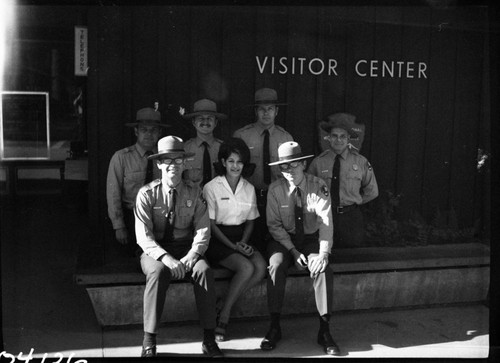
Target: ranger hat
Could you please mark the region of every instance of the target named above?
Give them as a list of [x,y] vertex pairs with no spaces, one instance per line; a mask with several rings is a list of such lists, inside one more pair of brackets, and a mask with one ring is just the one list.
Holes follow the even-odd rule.
[[278,154],[279,160],[268,164],[271,166],[302,160],[313,157],[315,155],[309,155],[303,156],[300,145],[294,141],[290,141],[284,143],[279,146],[278,150]]
[[319,125],[321,129],[329,134],[333,128],[339,128],[343,129],[349,133],[352,138],[356,138],[359,136],[356,130],[360,130],[360,125],[355,123],[356,117],[353,115],[345,113],[337,113],[335,114],[329,115],[325,121],[321,121]]
[[182,139],[176,136],[170,136],[172,135],[161,138],[158,142],[158,153],[152,155],[147,158],[150,159],[155,159],[174,158],[181,157],[185,158],[190,157],[196,155],[193,153],[186,153],[184,147],[184,143]]
[[276,90],[269,88],[260,88],[262,89],[258,89],[255,93],[255,106],[266,104],[282,105],[286,105],[286,103],[283,103],[278,100],[278,98]]
[[199,115],[205,115],[207,114],[215,116],[218,120],[223,120],[227,119],[227,115],[217,112],[217,106],[215,102],[211,100],[207,99],[200,99],[194,103],[193,107],[193,111],[191,113],[182,115],[183,119],[191,119]]
[[152,108],[143,108],[138,110],[136,116],[136,122],[126,123],[125,125],[130,127],[134,127],[140,124],[148,126],[154,126],[169,127],[171,126],[161,122],[161,112],[157,111]]

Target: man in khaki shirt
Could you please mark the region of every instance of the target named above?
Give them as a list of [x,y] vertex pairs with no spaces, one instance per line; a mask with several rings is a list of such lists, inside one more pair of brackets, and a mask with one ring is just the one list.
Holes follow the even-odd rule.
[[340,351],[329,332],[329,322],[333,301],[333,272],[329,266],[333,240],[333,223],[328,189],[323,180],[304,172],[306,165],[306,160],[314,155],[303,156],[299,144],[293,141],[282,144],[278,150],[279,160],[270,164],[279,166],[284,178],[277,180],[270,185],[267,199],[267,224],[273,240],[267,244],[267,253],[269,260],[267,287],[268,306],[271,318],[271,324],[269,330],[261,343],[261,350],[273,350],[281,337],[280,318],[285,292],[285,285],[289,267],[294,264],[300,270],[308,269],[313,284],[320,325],[316,342],[322,346],[325,353],[329,355],[339,355]]

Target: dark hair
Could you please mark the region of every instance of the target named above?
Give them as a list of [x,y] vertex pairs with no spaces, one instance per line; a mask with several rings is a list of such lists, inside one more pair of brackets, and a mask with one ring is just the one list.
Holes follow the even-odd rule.
[[246,178],[252,175],[255,168],[255,164],[250,163],[250,151],[248,147],[245,142],[241,138],[230,138],[221,145],[218,154],[218,161],[214,165],[215,170],[218,175],[226,175],[226,169],[222,163],[222,159],[226,160],[233,153],[238,154],[240,157],[244,165],[242,172],[242,176]]

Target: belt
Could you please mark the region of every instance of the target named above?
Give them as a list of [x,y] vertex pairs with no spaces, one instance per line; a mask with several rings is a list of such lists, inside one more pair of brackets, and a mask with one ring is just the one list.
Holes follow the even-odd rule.
[[353,205],[341,206],[336,206],[338,207],[332,206],[332,210],[338,214],[343,214],[353,210],[354,209],[358,207],[358,205],[356,204],[351,204]]

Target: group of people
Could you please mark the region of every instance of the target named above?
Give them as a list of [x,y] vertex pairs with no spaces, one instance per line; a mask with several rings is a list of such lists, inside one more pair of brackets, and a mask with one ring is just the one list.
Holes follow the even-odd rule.
[[[130,248],[130,253],[137,253],[136,246],[140,247],[140,264],[146,279],[144,298],[144,336],[141,357],[156,356],[156,339],[168,287],[173,279],[188,279],[193,284],[196,303],[204,333],[202,352],[209,357],[223,357],[217,343],[228,339],[227,330],[233,305],[244,292],[258,284],[267,276],[267,297],[270,316],[270,326],[260,345],[262,350],[273,350],[281,339],[280,317],[284,300],[287,275],[291,266],[308,271],[313,284],[319,321],[317,341],[327,355],[340,355],[340,350],[330,333],[329,323],[333,300],[332,246],[341,247],[360,246],[363,236],[363,219],[359,206],[377,197],[378,189],[373,169],[365,157],[350,145],[350,137],[356,137],[355,116],[344,113],[331,115],[319,125],[326,133],[330,148],[313,159],[307,170],[307,161],[314,155],[304,155],[300,146],[286,130],[274,123],[281,103],[274,89],[263,88],[256,91],[254,102],[256,121],[234,132],[233,136],[224,142],[214,137],[214,130],[227,116],[217,111],[217,104],[211,100],[202,99],[195,102],[191,112],[181,117],[191,122],[196,131],[196,137],[186,141],[171,135],[159,139],[164,128],[159,111],[149,108],[138,110],[135,122],[126,125],[134,127],[137,138],[136,144],[116,152],[110,162],[107,180],[108,213],[118,242]],[[234,272],[223,300],[217,304],[213,268],[219,265]]]

